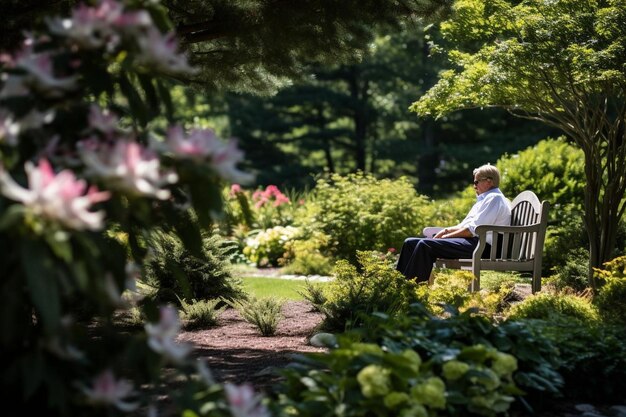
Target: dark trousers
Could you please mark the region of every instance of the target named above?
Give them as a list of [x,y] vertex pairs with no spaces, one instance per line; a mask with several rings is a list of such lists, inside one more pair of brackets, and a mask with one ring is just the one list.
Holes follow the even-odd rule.
[[471,238],[452,238],[444,239],[422,238],[408,238],[404,241],[396,267],[407,279],[416,278],[416,282],[421,282],[428,281],[433,268],[433,265],[437,258],[457,259],[460,258],[471,258],[472,255],[480,240],[476,236]]

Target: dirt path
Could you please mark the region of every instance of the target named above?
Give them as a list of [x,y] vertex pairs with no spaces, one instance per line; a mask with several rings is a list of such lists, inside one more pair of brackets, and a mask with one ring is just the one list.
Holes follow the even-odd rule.
[[219,382],[231,382],[239,384],[246,382],[252,383],[257,390],[264,390],[278,379],[275,370],[289,364],[291,355],[297,353],[323,351],[323,349],[310,346],[308,340],[322,320],[323,314],[312,311],[310,303],[303,301],[286,301],[282,310],[284,318],[279,324],[277,332],[274,336],[264,337],[260,335],[253,325],[244,321],[236,310],[228,309],[220,315],[218,327],[181,333],[178,340],[194,345],[195,356],[206,360],[209,367]]

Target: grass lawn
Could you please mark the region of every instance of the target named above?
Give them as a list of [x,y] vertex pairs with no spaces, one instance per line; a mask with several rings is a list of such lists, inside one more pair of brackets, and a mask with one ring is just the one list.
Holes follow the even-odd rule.
[[296,280],[276,278],[252,277],[243,277],[244,288],[249,293],[259,298],[272,297],[290,300],[305,300],[298,292],[305,292],[305,280]]

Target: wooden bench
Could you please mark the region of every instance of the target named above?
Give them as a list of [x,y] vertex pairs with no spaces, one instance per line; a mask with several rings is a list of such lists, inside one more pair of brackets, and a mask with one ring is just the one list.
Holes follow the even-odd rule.
[[[470,291],[478,291],[480,287],[480,270],[532,272],[532,292],[541,291],[541,277],[542,257],[549,210],[549,201],[540,202],[537,196],[532,191],[523,191],[511,203],[512,213],[510,226],[481,225],[476,228],[475,232],[479,238],[479,244],[474,251],[471,259],[438,259],[434,265],[439,268],[461,269],[471,271],[475,278],[470,285]],[[490,253],[484,253],[487,245],[486,238],[487,232],[493,232]],[[437,228],[424,228],[424,236],[431,236]]]

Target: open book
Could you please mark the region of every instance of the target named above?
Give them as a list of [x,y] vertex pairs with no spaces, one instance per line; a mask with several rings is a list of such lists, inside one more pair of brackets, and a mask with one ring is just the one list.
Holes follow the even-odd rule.
[[423,229],[423,233],[424,237],[428,238],[432,238],[435,235],[440,231],[444,229],[443,227],[426,227]]

